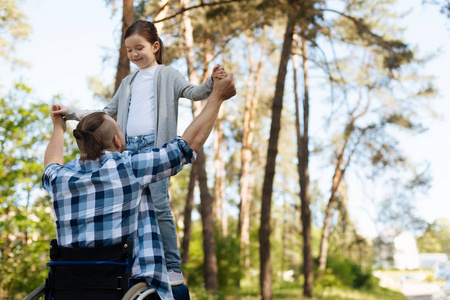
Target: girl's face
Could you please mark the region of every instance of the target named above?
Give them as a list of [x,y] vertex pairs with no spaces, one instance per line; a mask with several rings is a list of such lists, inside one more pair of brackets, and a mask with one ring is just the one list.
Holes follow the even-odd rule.
[[139,34],[136,33],[125,39],[125,44],[129,60],[141,69],[147,68],[153,66],[157,66],[158,64],[156,60],[155,54],[159,49],[159,45],[158,41],[152,44]]

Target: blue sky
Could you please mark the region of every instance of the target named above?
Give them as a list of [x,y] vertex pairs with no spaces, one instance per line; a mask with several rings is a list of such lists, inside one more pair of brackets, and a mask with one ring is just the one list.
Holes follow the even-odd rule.
[[[450,145],[449,135],[450,131],[450,77],[449,73],[450,61],[450,19],[439,13],[439,6],[423,6],[421,0],[398,0],[399,11],[412,11],[398,24],[406,28],[404,37],[407,42],[418,47],[418,54],[424,56],[438,52],[438,56],[427,63],[424,72],[429,75],[435,75],[435,85],[439,92],[438,96],[433,102],[432,108],[438,114],[437,118],[428,118],[422,121],[429,130],[421,135],[407,136],[401,140],[401,146],[414,163],[418,163],[426,161],[430,163],[430,174],[432,178],[431,187],[427,196],[415,199],[418,213],[429,222],[439,218],[450,218],[450,203],[448,193],[448,188],[450,184],[450,159],[449,155]],[[375,228],[369,218],[367,212],[372,204],[355,202],[350,199],[349,203],[352,216],[359,216],[356,221],[364,234],[371,236],[375,234]]]
[[438,12],[438,7],[423,6],[420,0],[409,1],[401,0],[405,8],[409,3],[414,4],[414,9],[403,25],[408,27],[405,38],[420,47],[419,53],[426,54],[438,50],[440,55],[428,63],[426,69],[428,74],[436,76],[436,86],[439,90],[439,94],[432,108],[440,115],[435,120],[429,119],[426,123],[429,127],[429,131],[422,135],[404,141],[404,147],[410,154],[413,160],[419,161],[426,160],[431,163],[431,172],[433,179],[433,185],[428,197],[418,202],[419,209],[425,218],[429,220],[439,217],[445,217],[450,218],[450,199],[448,195],[448,189],[450,182],[450,159],[449,155],[450,145],[449,135],[450,131],[450,77],[449,73],[450,61],[450,20]]
[[[112,7],[107,7],[104,0],[84,0],[70,1],[50,0],[30,1],[21,1],[21,6],[28,17],[33,30],[29,41],[18,43],[16,47],[17,56],[31,64],[30,68],[19,68],[10,73],[0,75],[0,84],[7,89],[13,80],[20,79],[31,87],[37,98],[50,102],[54,95],[61,94],[66,103],[88,108],[101,107],[100,103],[92,100],[92,93],[88,87],[88,76],[102,76],[103,81],[112,82],[115,70],[116,59],[104,64],[103,59],[107,53],[114,55],[119,43],[120,14],[112,15]],[[440,49],[440,56],[428,63],[425,71],[436,76],[436,86],[441,92],[432,107],[440,114],[437,119],[425,121],[426,125],[431,129],[424,134],[403,140],[402,146],[415,162],[429,161],[431,174],[433,178],[432,187],[427,197],[417,201],[418,212],[429,222],[440,217],[450,217],[450,203],[448,195],[448,187],[450,183],[450,159],[448,153],[450,149],[450,140],[447,136],[450,132],[450,78],[449,74],[450,64],[450,21],[440,14],[437,6],[423,6],[420,0],[400,0],[398,6],[401,11],[413,10],[400,24],[407,28],[404,38],[412,44],[418,45],[420,54],[427,54]],[[359,208],[365,204],[352,202],[350,198],[349,205],[353,216],[361,216],[355,219],[365,235],[373,235],[373,229]]]

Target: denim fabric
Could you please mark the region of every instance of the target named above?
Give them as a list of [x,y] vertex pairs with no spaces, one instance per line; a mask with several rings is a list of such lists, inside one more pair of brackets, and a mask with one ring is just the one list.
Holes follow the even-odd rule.
[[[168,188],[169,186],[169,178],[164,178],[164,179],[149,185],[150,193],[143,193],[148,195],[146,201],[153,201],[163,244],[167,268],[168,270],[181,271],[181,260],[180,253],[178,249],[176,229],[173,217],[170,208]],[[153,133],[148,135],[134,136],[127,136],[126,141],[127,145],[126,150],[134,151],[141,150],[148,150],[154,148],[154,137]]]

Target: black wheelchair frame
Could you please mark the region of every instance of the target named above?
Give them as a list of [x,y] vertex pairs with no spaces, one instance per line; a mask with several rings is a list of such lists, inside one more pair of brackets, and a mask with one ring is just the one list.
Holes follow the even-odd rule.
[[152,289],[144,282],[139,282],[130,288],[130,281],[132,261],[133,244],[131,239],[128,239],[120,244],[103,247],[93,248],[71,248],[58,246],[56,240],[52,240],[50,244],[50,260],[47,264],[50,268],[49,274],[44,285],[36,289],[24,298],[24,300],[35,300],[39,299],[54,300],[120,300],[143,299],[153,293],[150,297],[154,297],[159,300],[154,289]]

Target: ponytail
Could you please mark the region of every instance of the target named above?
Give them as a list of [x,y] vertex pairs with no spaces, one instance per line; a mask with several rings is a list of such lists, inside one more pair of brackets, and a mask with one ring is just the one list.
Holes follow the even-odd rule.
[[97,159],[105,148],[102,138],[97,134],[95,132],[103,123],[105,119],[104,118],[106,114],[103,112],[96,112],[88,115],[79,122],[77,126],[73,131],[73,135],[76,139],[78,145],[82,153],[81,158],[82,161],[87,160],[85,159],[93,160]]
[[165,48],[163,43],[159,36],[158,37],[158,41],[160,46],[158,51],[155,53],[155,57],[158,64],[164,64],[164,62]]

